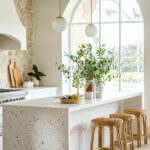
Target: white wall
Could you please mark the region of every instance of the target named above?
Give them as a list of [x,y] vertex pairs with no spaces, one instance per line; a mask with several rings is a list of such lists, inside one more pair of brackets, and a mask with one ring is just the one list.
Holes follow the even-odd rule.
[[[42,82],[42,86],[43,85],[49,86],[48,85],[54,86],[58,86],[61,90],[61,80],[62,80],[60,72],[56,69],[55,64],[56,62],[61,63],[62,54],[61,51],[61,35],[62,34],[54,32],[51,25],[52,24],[52,20],[59,14],[59,0],[35,0],[33,1],[34,9],[34,63],[36,63],[43,73],[44,72],[47,76],[43,78]],[[63,4],[63,8],[66,5],[66,1],[68,0],[62,0]]]
[[[56,61],[61,62],[62,53],[61,52],[61,35],[53,31],[51,26],[53,18],[58,15],[58,5],[57,0],[43,0],[45,1],[39,0],[34,0],[34,35],[35,39],[34,54],[34,61],[39,67],[43,72],[47,74],[47,78],[46,76],[41,85],[55,85],[61,88],[61,83],[62,79],[61,75],[54,66]],[[143,14],[144,20],[145,26],[144,24],[145,30],[145,36],[144,34],[145,42],[145,49],[144,47],[145,55],[145,106],[148,110],[149,108],[148,118],[150,118],[150,0],[137,0],[139,3]],[[63,8],[65,8],[67,4],[67,0],[62,0],[63,3],[64,1]],[[149,121],[149,127],[150,125],[150,119]],[[65,40],[62,41],[65,42]]]
[[[0,33],[5,35],[9,35],[15,38],[21,42],[21,48],[22,50],[26,50],[27,49],[26,45],[27,47],[26,38],[26,30],[24,26],[22,24],[19,18],[17,13],[15,4],[13,0],[0,0],[0,14],[3,14],[1,15],[0,16]],[[6,38],[5,36],[3,39],[3,41],[5,37]],[[9,49],[8,45],[7,48]],[[11,49],[14,47],[10,48]],[[0,43],[1,45],[1,41]]]
[[138,0],[139,4],[141,8],[142,13],[144,18],[144,49],[145,55],[144,53],[145,59],[144,63],[145,69],[145,107],[148,111],[148,124],[150,128],[150,0]]

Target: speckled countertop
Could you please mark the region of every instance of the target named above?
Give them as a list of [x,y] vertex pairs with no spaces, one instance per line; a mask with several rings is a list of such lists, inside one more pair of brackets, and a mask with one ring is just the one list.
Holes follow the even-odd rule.
[[105,93],[103,97],[104,98],[93,100],[83,100],[78,104],[61,104],[59,99],[49,98],[43,98],[34,100],[26,101],[28,100],[12,102],[7,104],[4,104],[4,106],[14,106],[31,107],[42,107],[49,108],[64,109],[68,109],[69,111],[73,111],[95,107],[101,105],[110,103],[114,102],[121,101],[135,97],[141,96],[144,94],[141,92],[136,92],[132,93],[126,92],[118,92],[114,93]]

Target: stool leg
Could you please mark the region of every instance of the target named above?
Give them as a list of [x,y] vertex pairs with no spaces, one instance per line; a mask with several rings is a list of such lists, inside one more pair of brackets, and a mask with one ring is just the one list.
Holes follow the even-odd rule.
[[120,127],[118,126],[116,127],[117,135],[118,145],[120,150],[122,150],[121,135],[120,132]]
[[144,144],[147,144],[148,143],[147,136],[147,117],[146,116],[142,116],[143,120],[143,124],[144,138]]
[[114,130],[113,126],[110,126],[110,150],[114,150]]
[[133,139],[132,126],[132,120],[128,122],[128,126],[129,130],[128,128],[129,134],[128,132],[130,140],[132,143],[130,145],[130,150],[134,150],[134,143]]
[[137,139],[138,137],[137,142],[137,146],[140,147],[141,147],[141,127],[140,116],[137,116]]
[[93,150],[94,138],[95,130],[95,126],[93,126],[92,129],[91,139],[90,150]]
[[102,128],[103,127],[99,126],[98,131],[98,148],[102,148],[102,141],[103,143],[102,138]]
[[123,126],[123,144],[124,150],[128,149],[127,148],[127,121],[124,121]]

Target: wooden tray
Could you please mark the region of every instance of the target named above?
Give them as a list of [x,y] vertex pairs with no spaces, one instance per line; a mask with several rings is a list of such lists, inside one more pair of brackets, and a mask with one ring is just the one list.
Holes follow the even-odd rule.
[[60,99],[61,104],[76,104],[80,101],[78,99]]

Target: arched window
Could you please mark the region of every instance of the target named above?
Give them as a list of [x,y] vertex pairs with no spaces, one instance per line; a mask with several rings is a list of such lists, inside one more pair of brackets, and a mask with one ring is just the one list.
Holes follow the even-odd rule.
[[79,45],[86,43],[90,43],[95,44],[97,43],[106,44],[106,47],[110,49],[114,52],[116,61],[119,69],[118,70],[121,75],[121,77],[112,81],[105,86],[105,91],[124,91],[143,90],[143,72],[144,68],[143,41],[143,20],[142,15],[140,9],[136,0],[93,0],[93,23],[98,27],[98,32],[96,36],[92,38],[87,37],[84,32],[86,27],[90,22],[90,0],[81,0],[75,8],[72,15],[69,26],[69,48],[72,52],[76,50]]

